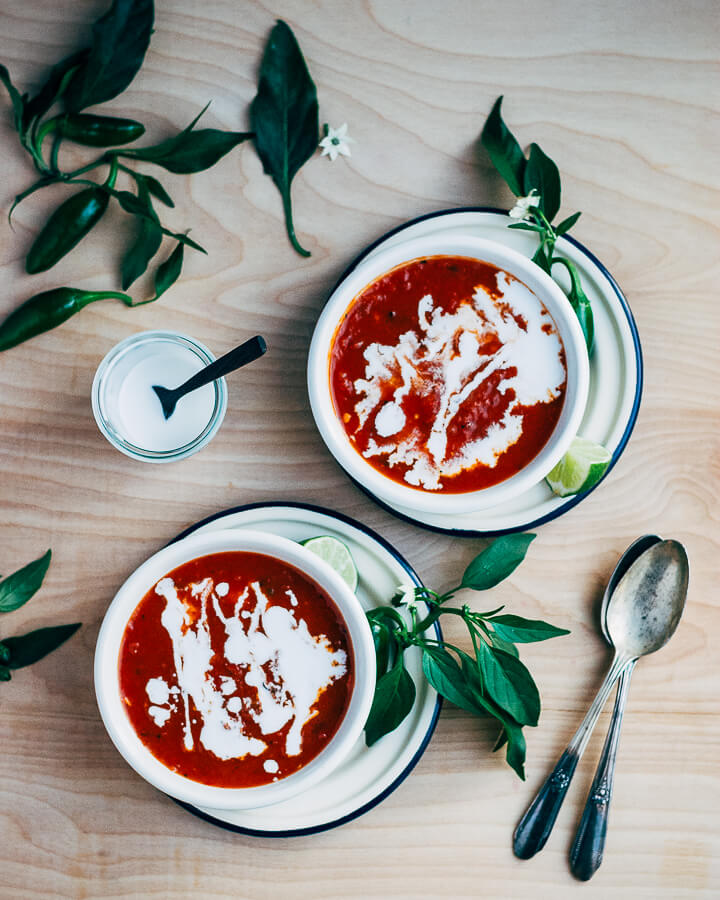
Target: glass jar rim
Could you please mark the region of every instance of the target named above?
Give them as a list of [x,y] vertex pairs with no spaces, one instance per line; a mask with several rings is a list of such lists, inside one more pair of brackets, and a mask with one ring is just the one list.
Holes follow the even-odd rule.
[[112,423],[103,402],[103,389],[115,365],[135,347],[157,342],[165,342],[186,348],[202,361],[204,367],[214,361],[215,357],[205,345],[182,333],[164,330],[150,330],[131,335],[112,347],[100,363],[94,377],[91,394],[92,407],[95,419],[102,434],[114,447],[131,458],[149,462],[169,462],[188,457],[204,447],[220,428],[227,409],[227,387],[224,377],[213,382],[215,400],[212,412],[203,430],[194,438],[179,447],[168,450],[147,450],[124,437]]

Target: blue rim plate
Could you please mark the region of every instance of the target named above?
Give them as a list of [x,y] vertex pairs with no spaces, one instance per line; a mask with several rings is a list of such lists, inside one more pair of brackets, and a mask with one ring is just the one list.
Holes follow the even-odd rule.
[[[442,700],[429,686],[422,675],[420,652],[412,648],[406,652],[406,663],[417,686],[418,698],[411,714],[397,729],[370,748],[361,740],[344,763],[321,785],[284,803],[256,810],[231,811],[203,809],[177,801],[187,811],[216,826],[245,835],[265,837],[288,837],[314,834],[340,826],[371,810],[401,785],[423,755],[436,727]],[[179,540],[201,529],[244,527],[268,531],[299,540],[321,534],[335,535],[348,544],[360,570],[359,598],[366,608],[386,603],[400,580],[421,586],[421,581],[412,567],[392,545],[370,528],[343,514],[322,507],[296,502],[273,501],[243,505],[219,512],[185,529],[173,541]],[[442,639],[440,627],[436,622],[434,628],[437,638]]]
[[[568,498],[557,498],[543,482],[521,497],[501,507],[470,514],[447,516],[428,516],[384,502],[359,481],[354,482],[380,506],[405,521],[432,531],[458,536],[479,537],[499,535],[533,528],[559,517],[579,504],[607,478],[627,445],[638,415],[643,385],[643,362],[638,332],[629,304],[617,283],[605,266],[581,243],[566,234],[557,241],[557,250],[577,264],[582,276],[584,287],[592,303],[595,319],[595,346],[591,361],[591,389],[580,435],[602,444],[612,453],[611,462],[603,478],[590,491]],[[421,235],[454,229],[499,241],[531,257],[537,242],[535,236],[523,231],[508,229],[507,211],[489,207],[466,207],[432,212],[398,226],[377,239],[352,261],[330,293],[367,257],[381,249]]]

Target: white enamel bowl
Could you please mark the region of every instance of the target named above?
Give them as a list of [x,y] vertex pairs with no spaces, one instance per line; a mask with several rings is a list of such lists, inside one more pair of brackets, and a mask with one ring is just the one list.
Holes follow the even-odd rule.
[[[196,806],[227,810],[261,807],[283,801],[304,791],[321,781],[343,761],[361,734],[371,706],[375,683],[375,657],[371,632],[360,602],[338,574],[314,554],[287,538],[258,531],[219,530],[190,536],[164,548],[141,565],[120,588],[107,611],[97,640],[94,669],[96,697],[104,725],[118,750],[135,771],[158,789],[177,799]],[[297,568],[326,591],[341,614],[349,635],[353,659],[354,683],[348,709],[336,733],[327,746],[302,769],[271,784],[248,788],[227,788],[210,786],[193,781],[170,770],[152,755],[138,737],[125,711],[119,688],[119,653],[125,628],[132,614],[146,593],[161,578],[179,565],[205,555],[227,551],[244,551],[269,555]]]
[[[580,426],[587,400],[589,385],[589,361],[581,328],[566,296],[557,284],[530,259],[499,243],[470,235],[461,236],[436,234],[412,239],[378,252],[360,262],[336,288],[319,317],[312,339],[308,362],[308,385],[311,408],[318,428],[331,453],[352,478],[380,499],[390,504],[429,514],[447,514],[472,512],[501,504],[541,482],[567,451]],[[376,279],[397,266],[416,259],[437,255],[450,255],[474,258],[488,262],[508,272],[524,283],[542,302],[554,321],[564,346],[566,359],[567,383],[563,407],[557,425],[543,448],[524,468],[506,480],[482,490],[455,494],[435,492],[402,485],[385,476],[371,465],[354,449],[333,407],[330,380],[330,356],[337,328],[358,294]]]

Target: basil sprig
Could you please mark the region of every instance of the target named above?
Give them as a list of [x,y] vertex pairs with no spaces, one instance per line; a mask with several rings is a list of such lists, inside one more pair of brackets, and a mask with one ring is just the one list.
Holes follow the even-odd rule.
[[[38,629],[21,636],[0,639],[0,681],[10,681],[11,671],[28,666],[38,661],[61,645],[81,627],[80,623]],[[16,610],[28,602],[41,586],[51,560],[51,551],[49,550],[42,556],[0,581],[0,614]]]
[[576,212],[556,225],[552,224],[561,206],[561,182],[557,164],[535,143],[531,143],[527,158],[519,143],[502,118],[501,109],[503,96],[496,100],[482,130],[481,140],[494,166],[515,196],[523,199],[534,198],[534,204],[526,206],[527,213],[523,220],[508,227],[537,233],[540,243],[533,257],[534,262],[551,276],[553,267],[558,264],[564,266],[570,277],[570,287],[566,293],[580,324],[588,351],[592,351],[594,339],[593,315],[590,302],[583,289],[579,273],[574,263],[566,258],[555,255],[555,245],[558,238],[566,233],[574,226],[581,214]]
[[[446,605],[460,589],[488,590],[507,578],[524,559],[534,534],[514,534],[498,538],[469,563],[458,586],[441,595],[423,586],[395,595],[391,605],[377,608],[367,612],[375,647],[377,672],[375,695],[365,730],[366,744],[370,746],[397,727],[412,710],[416,694],[415,685],[404,664],[404,651],[413,646],[421,649],[423,674],[431,686],[448,701],[473,715],[494,717],[501,725],[501,733],[495,749],[505,745],[507,762],[523,780],[526,748],[522,727],[538,725],[541,706],[539,693],[531,674],[521,661],[515,644],[541,641],[570,632],[544,622],[525,619],[514,615],[500,615],[503,606],[486,612],[475,612],[465,603],[461,608]],[[428,630],[442,615],[452,615],[462,619],[469,632],[472,654],[452,644],[428,636]],[[410,625],[397,609],[404,606],[409,610]]]
[[249,109],[255,146],[265,171],[273,180],[281,194],[288,236],[293,247],[301,255],[307,257],[311,254],[299,244],[294,230],[290,190],[293,178],[304,163],[314,154],[318,144],[319,128],[319,111],[316,88],[294,34],[286,23],[279,20],[270,34],[262,60],[257,93]]

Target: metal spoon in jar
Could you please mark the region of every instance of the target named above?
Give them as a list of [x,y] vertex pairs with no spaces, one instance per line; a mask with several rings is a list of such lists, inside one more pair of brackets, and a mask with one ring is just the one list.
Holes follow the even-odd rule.
[[609,598],[606,621],[609,641],[615,648],[615,656],[606,677],[581,724],[557,764],[516,828],[513,845],[515,855],[522,859],[529,859],[544,846],[553,826],[578,762],[585,748],[602,709],[615,683],[626,669],[632,670],[639,657],[657,651],[670,639],[678,624],[685,604],[689,570],[686,552],[678,541],[658,541],[633,562]]
[[[613,790],[614,773],[621,726],[627,700],[633,664],[620,677],[613,711],[605,742],[570,854],[571,871],[579,879],[588,880],[600,866],[603,857],[608,820],[610,802]],[[612,645],[607,626],[607,611],[610,599],[616,587],[631,565],[648,549],[662,540],[659,536],[650,534],[639,538],[629,546],[618,562],[607,584],[601,604],[600,621],[602,632],[607,642]]]
[[263,337],[258,335],[250,339],[208,365],[177,388],[170,389],[157,385],[152,386],[160,401],[165,419],[169,419],[172,415],[178,402],[183,396],[224,376],[261,357],[267,351],[267,345]]

